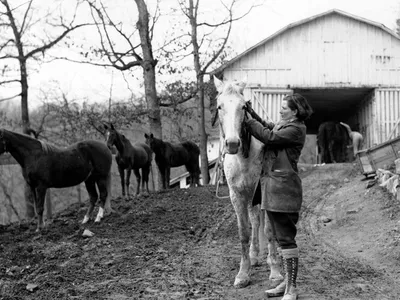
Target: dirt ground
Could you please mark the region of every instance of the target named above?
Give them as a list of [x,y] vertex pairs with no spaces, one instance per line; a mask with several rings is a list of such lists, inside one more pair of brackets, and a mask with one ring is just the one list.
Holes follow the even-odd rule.
[[[149,197],[136,199],[115,198],[112,203],[116,213],[109,215],[99,224],[80,225],[86,208],[75,205],[56,216],[42,233],[34,233],[35,224],[16,224],[0,227],[0,299],[238,299],[265,299],[264,290],[269,287],[267,262],[253,269],[250,286],[242,289],[233,289],[233,282],[239,266],[240,250],[235,214],[229,200],[215,197],[216,190],[214,185],[183,190],[175,189],[166,192],[152,193]],[[301,255],[298,282],[300,293],[299,299],[338,299],[342,300],[371,299],[400,299],[400,205],[393,196],[377,185],[367,188],[367,181],[354,164],[333,164],[318,167],[310,166],[301,166],[305,198],[299,227],[298,240]],[[82,237],[85,228],[94,233],[94,237]],[[227,187],[221,187],[218,194],[227,196]]]

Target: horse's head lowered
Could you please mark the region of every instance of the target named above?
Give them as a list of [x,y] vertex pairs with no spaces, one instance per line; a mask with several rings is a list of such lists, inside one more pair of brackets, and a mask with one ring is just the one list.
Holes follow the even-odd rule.
[[246,116],[246,100],[244,99],[243,92],[246,84],[243,82],[224,82],[214,77],[214,80],[216,88],[219,93],[217,101],[217,105],[218,109],[217,112],[220,123],[220,132],[225,151],[230,154],[237,154],[240,148],[244,157],[248,157],[250,145],[251,137],[246,130],[244,123]]

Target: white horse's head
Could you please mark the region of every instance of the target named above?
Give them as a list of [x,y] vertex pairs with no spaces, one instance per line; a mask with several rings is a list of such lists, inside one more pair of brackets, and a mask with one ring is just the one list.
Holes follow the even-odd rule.
[[243,123],[245,116],[246,101],[243,95],[243,91],[246,85],[246,82],[224,82],[215,77],[214,78],[214,83],[219,94],[217,101],[218,116],[220,123],[221,140],[224,144],[227,153],[232,154],[237,154],[241,146],[243,136],[243,129],[244,131]]

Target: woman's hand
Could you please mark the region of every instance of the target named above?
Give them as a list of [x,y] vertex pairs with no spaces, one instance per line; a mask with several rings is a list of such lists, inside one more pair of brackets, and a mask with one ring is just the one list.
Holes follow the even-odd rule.
[[265,123],[263,119],[260,117],[258,115],[252,108],[251,106],[251,102],[249,101],[247,101],[244,108],[247,113],[248,111],[248,114],[246,115],[251,116],[248,118],[249,120],[254,119],[262,124],[264,124]]

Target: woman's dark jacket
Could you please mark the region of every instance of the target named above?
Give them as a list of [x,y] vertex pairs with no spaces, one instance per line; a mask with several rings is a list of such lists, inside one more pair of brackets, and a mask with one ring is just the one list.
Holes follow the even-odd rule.
[[265,123],[264,125],[253,119],[246,121],[247,128],[253,136],[264,144],[263,164],[261,177],[262,203],[261,205],[262,209],[279,212],[298,212],[300,209],[302,201],[302,196],[290,198],[289,203],[284,203],[276,199],[279,199],[279,195],[275,195],[272,199],[266,199],[269,191],[270,193],[269,187],[266,183],[272,167],[276,159],[279,150],[285,149],[287,154],[288,159],[293,169],[297,174],[298,170],[297,165],[303,147],[305,142],[306,134],[306,127],[304,123],[296,120],[281,124]]

